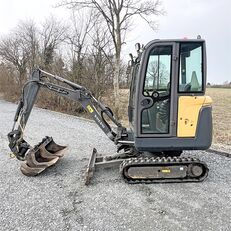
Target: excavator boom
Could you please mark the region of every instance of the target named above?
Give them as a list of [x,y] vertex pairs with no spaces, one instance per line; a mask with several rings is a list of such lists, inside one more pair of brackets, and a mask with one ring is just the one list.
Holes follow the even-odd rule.
[[[23,138],[23,133],[25,128],[32,109],[37,98],[38,93],[41,87],[52,91],[61,96],[80,102],[84,109],[89,112],[92,118],[103,131],[110,139],[116,143],[121,139],[121,135],[126,136],[126,129],[117,121],[112,112],[109,108],[105,106],[97,100],[95,98],[91,93],[91,92],[84,87],[63,78],[49,73],[40,69],[36,69],[32,74],[28,82],[23,86],[22,96],[18,105],[14,119],[14,125],[12,131],[8,134],[9,144],[10,148],[17,158],[23,160],[27,152],[31,147]],[[117,133],[114,132],[109,124],[105,121],[104,114],[117,126]],[[49,77],[49,80],[52,79],[65,84],[68,87],[56,84],[55,84],[50,81],[49,82],[47,77]],[[16,124],[19,126],[16,129]]]
[[[73,100],[78,101],[89,114],[96,123],[108,137],[112,141],[117,145],[121,140],[120,148],[131,144],[127,143],[125,138],[127,137],[126,130],[117,120],[114,116],[110,108],[107,107],[94,98],[91,92],[84,87],[70,81],[66,79],[47,72],[40,69],[35,69],[31,75],[29,81],[24,84],[20,101],[18,105],[14,119],[14,124],[12,130],[8,135],[9,142],[9,146],[14,155],[20,160],[26,160],[21,166],[22,173],[28,176],[35,176],[42,172],[48,167],[55,164],[65,153],[67,150],[67,146],[62,146],[55,143],[52,137],[46,137],[38,144],[33,147],[23,138],[24,131],[29,117],[38,95],[40,88],[44,88],[57,94]],[[113,131],[111,127],[104,117],[105,115],[117,128],[117,132]],[[53,82],[55,80],[58,84]]]

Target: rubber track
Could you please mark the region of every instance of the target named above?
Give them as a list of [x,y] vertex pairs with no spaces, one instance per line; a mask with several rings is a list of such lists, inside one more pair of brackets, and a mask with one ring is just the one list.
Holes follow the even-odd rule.
[[[131,184],[144,183],[148,184],[155,183],[174,183],[193,182],[200,182],[204,180],[208,175],[209,170],[205,162],[199,160],[199,159],[188,157],[161,157],[163,158],[157,157],[158,158],[150,157],[139,157],[135,158],[131,158],[123,161],[120,166],[120,173],[122,177],[127,183]],[[197,177],[187,176],[186,178],[176,179],[162,179],[164,178],[158,179],[135,179],[127,178],[124,173],[128,170],[129,167],[134,166],[148,166],[152,165],[155,166],[159,166],[161,165],[166,167],[169,166],[177,165],[179,164],[183,165],[198,164],[203,165],[204,169],[204,173],[199,177]]]

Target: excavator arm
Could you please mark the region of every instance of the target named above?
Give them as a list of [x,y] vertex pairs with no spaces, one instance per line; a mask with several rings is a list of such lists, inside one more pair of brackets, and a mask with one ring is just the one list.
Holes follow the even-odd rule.
[[[53,154],[61,151],[64,146],[60,146],[55,144],[51,137],[44,138],[42,142],[33,148],[23,137],[24,132],[29,116],[37,98],[38,92],[42,87],[59,95],[79,102],[82,106],[91,116],[96,123],[102,130],[115,144],[119,144],[127,135],[126,130],[114,116],[110,108],[105,106],[95,98],[89,90],[82,86],[72,82],[66,79],[47,72],[40,69],[35,69],[31,75],[29,81],[25,83],[22,91],[22,95],[15,114],[14,123],[12,130],[8,135],[10,149],[19,160],[27,160],[28,162],[27,155],[31,159],[32,154],[38,153],[40,149],[40,155],[33,158],[37,159],[41,159],[41,153],[43,159],[52,159],[58,157]],[[117,128],[115,132],[105,119],[105,115]],[[42,153],[47,151],[48,149],[51,155]],[[41,147],[44,146],[44,150],[41,152]],[[44,163],[41,160],[40,163]]]

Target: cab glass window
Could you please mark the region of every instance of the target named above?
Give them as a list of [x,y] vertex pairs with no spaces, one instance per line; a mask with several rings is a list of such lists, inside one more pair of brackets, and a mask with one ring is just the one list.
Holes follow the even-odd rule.
[[202,45],[203,44],[194,42],[192,43],[182,43],[180,47],[180,61],[179,80],[179,84],[178,88],[179,92],[200,92],[204,89],[202,89],[203,84],[202,53]]
[[145,80],[144,84],[143,93],[146,96],[151,96],[153,92],[163,93],[169,90],[170,87],[171,63],[172,46],[158,46],[160,47],[155,47],[151,52],[149,58],[148,63]]
[[134,108],[135,104],[136,91],[136,87],[138,78],[139,64],[136,64],[132,73],[132,80],[130,90],[130,94],[131,106],[133,106]]

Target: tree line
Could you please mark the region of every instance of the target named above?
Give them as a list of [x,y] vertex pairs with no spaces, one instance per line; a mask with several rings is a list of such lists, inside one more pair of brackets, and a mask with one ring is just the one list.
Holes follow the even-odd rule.
[[[64,77],[72,81],[87,87],[98,97],[103,96],[108,90],[114,97],[115,107],[119,108],[119,85],[127,85],[126,66],[121,59],[121,53],[123,45],[126,41],[126,33],[131,27],[134,17],[138,16],[145,20],[151,27],[155,27],[154,21],[148,18],[154,15],[157,16],[164,13],[159,0],[144,1],[128,0],[120,0],[116,1],[112,0],[105,1],[101,0],[90,0],[86,1],[65,1],[60,4],[60,7],[69,7],[71,14],[71,20],[65,23],[51,15],[40,24],[36,24],[33,20],[22,21],[8,34],[0,38],[0,90],[6,99],[13,100],[18,99],[23,85],[34,68],[39,67],[50,72]],[[49,92],[43,91],[40,95],[38,104],[43,107],[61,111],[65,111],[73,114],[81,112],[79,105],[74,102],[70,102]]]

